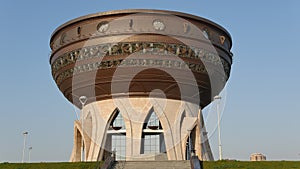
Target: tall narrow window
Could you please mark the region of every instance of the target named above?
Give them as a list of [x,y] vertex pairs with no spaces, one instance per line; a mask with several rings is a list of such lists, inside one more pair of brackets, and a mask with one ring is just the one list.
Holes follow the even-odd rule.
[[119,110],[116,110],[115,116],[113,118],[110,124],[109,128],[107,132],[106,149],[107,153],[106,154],[106,158],[111,153],[115,151],[116,155],[116,160],[125,160],[126,158],[126,129],[124,120]]
[[186,160],[190,160],[192,151],[193,151],[195,147],[196,135],[196,128],[192,129],[194,130],[187,131],[190,133],[188,133],[188,137],[186,143]]
[[158,154],[165,153],[166,151],[163,133],[162,127],[160,122],[159,119],[154,111],[151,111],[151,112],[146,121],[144,124],[143,130],[142,137],[141,154]]

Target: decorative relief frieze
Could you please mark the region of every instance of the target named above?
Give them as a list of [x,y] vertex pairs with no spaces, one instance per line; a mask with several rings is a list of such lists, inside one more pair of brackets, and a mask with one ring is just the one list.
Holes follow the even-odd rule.
[[157,19],[153,21],[153,26],[155,30],[159,31],[163,31],[165,28],[166,27],[163,21]]
[[86,72],[99,70],[100,69],[117,68],[118,66],[122,67],[126,67],[143,66],[151,68],[171,68],[176,69],[189,70],[200,73],[204,73],[206,74],[207,72],[204,65],[202,64],[191,63],[187,62],[174,60],[152,59],[120,59],[116,60],[110,60],[99,62],[90,63],[76,66],[63,72],[57,76],[56,81],[57,84],[61,84],[62,81],[74,75]]
[[60,57],[56,59],[52,65],[52,69],[53,75],[60,69],[68,65],[73,64],[77,61],[82,61],[80,60],[98,57],[110,56],[119,55],[127,55],[135,53],[140,54],[148,54],[166,56],[178,56],[183,58],[188,57],[186,58],[199,59],[205,62],[209,62],[216,65],[222,65],[230,68],[229,63],[224,60],[216,54],[213,53],[206,50],[188,46],[180,44],[171,44],[155,42],[119,42],[121,43],[106,44],[102,44],[94,46],[85,47],[81,49],[75,50],[65,54]]
[[226,39],[225,36],[219,36],[220,43],[223,45]]
[[190,25],[188,23],[184,22],[183,25],[183,31],[184,33],[188,33],[190,29]]
[[[92,32],[87,32],[84,34],[80,33],[82,29],[91,29],[92,25],[88,24],[80,26],[76,28],[77,36],[73,35],[66,32],[59,37],[60,41],[54,42],[52,46],[54,50],[56,50],[63,46],[78,40],[85,38],[94,38],[98,36],[115,35],[119,35],[133,31],[134,34],[139,33],[151,33],[164,32],[163,35],[174,36],[180,36],[184,35],[188,38],[194,38],[195,35],[192,33],[198,32],[199,37],[199,30],[193,31],[192,23],[186,22],[177,22],[179,23],[178,27],[172,27],[172,29],[166,29],[168,25],[164,21],[160,19],[156,19],[152,20],[152,27],[144,27],[143,25],[137,24],[134,19],[129,19],[128,24],[129,28],[120,27],[116,27],[117,21],[112,22],[106,21],[102,21],[97,25],[95,29],[96,29],[98,33]],[[202,31],[203,36],[212,43],[216,43],[225,48],[225,50],[229,50],[229,46],[225,46],[225,41],[229,43],[229,40],[226,39],[224,34],[220,32],[214,30],[204,25],[197,28]],[[136,30],[132,28],[135,23]],[[113,28],[114,31],[108,31]],[[69,38],[66,41],[66,35]]]
[[60,39],[60,45],[64,45],[62,44],[66,43],[66,39],[67,35],[65,31],[61,36]]
[[210,34],[208,30],[206,29],[205,28],[202,32],[204,36],[206,39],[210,39]]
[[[63,72],[57,76],[56,81],[57,84],[61,84],[64,80],[78,74],[91,71],[95,71],[101,69],[116,68],[119,66],[131,67],[138,66],[144,66],[150,68],[169,68],[186,70],[190,70],[194,72],[202,73],[207,74],[206,67],[202,64],[200,64],[185,62],[170,60],[163,60],[155,59],[157,60],[149,59],[121,59],[117,60],[110,60],[99,62],[90,63],[76,66]],[[229,76],[225,77],[227,79],[228,77]]]
[[109,22],[107,21],[104,21],[100,22],[97,26],[97,31],[101,33],[102,33],[106,32],[109,28]]

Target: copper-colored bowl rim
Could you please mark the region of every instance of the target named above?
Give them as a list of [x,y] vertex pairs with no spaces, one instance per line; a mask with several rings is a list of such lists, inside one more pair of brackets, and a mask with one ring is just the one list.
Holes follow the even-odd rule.
[[213,26],[216,27],[222,31],[226,33],[230,40],[231,45],[232,43],[232,41],[230,33],[223,27],[220,25],[214,22],[204,18],[194,15],[186,13],[174,11],[165,10],[147,9],[126,9],[122,10],[115,10],[90,14],[73,19],[65,23],[60,26],[52,33],[50,41],[51,42],[56,34],[62,29],[70,25],[86,20],[94,18],[112,15],[125,14],[145,13],[160,14],[174,15],[176,16],[189,18],[194,19],[199,21],[204,22]]

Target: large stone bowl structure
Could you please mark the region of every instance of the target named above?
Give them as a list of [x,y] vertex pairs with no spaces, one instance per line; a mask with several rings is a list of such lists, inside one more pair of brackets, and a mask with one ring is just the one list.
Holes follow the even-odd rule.
[[[225,29],[209,20],[193,15],[178,12],[159,10],[121,10],[93,14],[77,18],[66,23],[57,28],[51,36],[50,45],[52,50],[50,61],[53,77],[59,89],[67,99],[79,108],[82,108],[81,120],[75,121],[74,130],[74,146],[70,161],[79,161],[83,159],[93,161],[105,159],[115,149],[118,160],[157,160],[161,159],[176,160],[182,160],[190,158],[190,149],[194,149],[201,160],[212,160],[213,158],[207,138],[201,111],[223,88],[229,76],[232,62],[232,54],[230,50],[232,46],[231,37]],[[79,96],[86,96],[87,102],[83,105],[79,100]]]

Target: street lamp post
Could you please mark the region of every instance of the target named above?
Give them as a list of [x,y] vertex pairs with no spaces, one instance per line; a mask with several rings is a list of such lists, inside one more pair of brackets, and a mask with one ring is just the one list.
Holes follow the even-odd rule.
[[80,102],[82,107],[81,108],[81,120],[82,136],[82,141],[81,154],[82,152],[81,157],[81,161],[85,161],[84,148],[84,138],[83,140],[84,132],[84,114],[83,109],[85,104],[87,100],[87,97],[85,96],[80,96],[79,99]]
[[[219,151],[219,160],[222,160],[222,151],[221,138],[220,119],[220,102],[221,101],[217,102],[217,107],[218,123],[218,135]],[[222,98],[222,97],[217,95],[217,96],[214,97],[214,100],[221,100]]]
[[22,163],[24,163],[24,159],[26,144],[26,137],[28,134],[27,130],[26,132],[23,132],[24,139],[23,152],[22,159]]
[[29,164],[31,161],[31,153],[32,147],[27,148],[29,149]]

